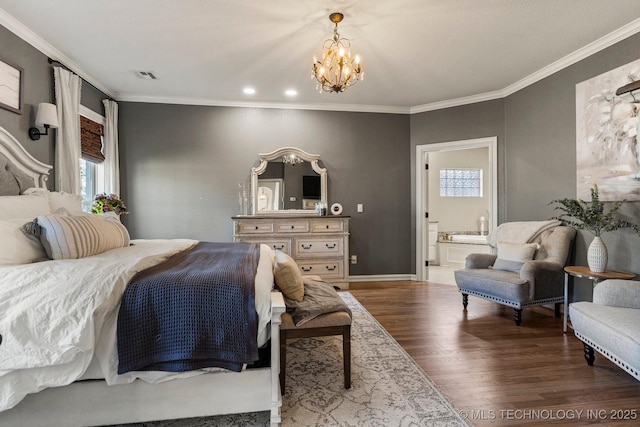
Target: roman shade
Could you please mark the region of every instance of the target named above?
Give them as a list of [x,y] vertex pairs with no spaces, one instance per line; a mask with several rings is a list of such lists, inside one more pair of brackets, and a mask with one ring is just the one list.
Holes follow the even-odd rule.
[[86,160],[95,163],[102,163],[105,159],[105,158],[102,152],[103,147],[102,146],[103,126],[101,124],[82,116],[80,117],[81,131],[81,157]]

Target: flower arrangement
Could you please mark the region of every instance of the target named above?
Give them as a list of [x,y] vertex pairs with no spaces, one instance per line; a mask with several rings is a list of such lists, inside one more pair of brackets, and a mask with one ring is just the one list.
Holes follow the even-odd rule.
[[90,210],[91,213],[97,214],[101,215],[107,212],[112,212],[118,215],[124,214],[128,213],[124,202],[120,199],[118,195],[114,194],[101,193],[95,196],[94,202]]
[[628,201],[625,200],[612,202],[612,205],[608,212],[605,212],[604,203],[599,200],[599,194],[597,185],[595,183],[591,189],[591,203],[577,199],[568,199],[568,198],[553,200],[550,204],[556,203],[560,205],[553,208],[564,213],[552,218],[559,220],[565,225],[569,225],[577,229],[582,229],[592,232],[596,237],[600,237],[603,233],[625,228],[631,228],[640,236],[640,227],[636,224],[623,220],[618,217],[618,212],[621,206]]

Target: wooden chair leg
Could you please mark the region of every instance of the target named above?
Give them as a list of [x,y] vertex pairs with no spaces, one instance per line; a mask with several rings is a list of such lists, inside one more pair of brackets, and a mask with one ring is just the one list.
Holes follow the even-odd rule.
[[462,293],[462,295],[463,309],[465,310],[467,309],[468,301],[468,294]]
[[280,382],[281,394],[284,395],[285,393],[285,386],[286,364],[286,342],[287,336],[286,331],[280,330],[280,367],[279,378]]
[[521,325],[522,317],[522,309],[520,309],[514,308],[514,317],[516,325],[519,326]]
[[351,332],[351,326],[347,325],[343,327],[343,348],[344,380],[345,388],[347,389],[351,388],[351,342],[350,338]]
[[583,343],[584,347],[584,356],[589,366],[593,366],[595,358],[594,350],[592,347],[585,343]]
[[555,318],[559,318],[561,317],[560,308],[562,304],[563,303],[555,303],[554,312]]

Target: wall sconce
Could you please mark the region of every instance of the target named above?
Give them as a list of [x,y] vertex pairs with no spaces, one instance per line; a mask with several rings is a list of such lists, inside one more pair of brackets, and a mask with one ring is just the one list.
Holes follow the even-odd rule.
[[616,95],[621,97],[624,100],[631,103],[640,103],[640,80],[633,82],[621,87],[616,90]]
[[48,135],[48,128],[57,128],[58,126],[57,110],[55,105],[50,103],[39,103],[37,112],[36,117],[36,125],[44,126],[45,130],[45,133],[40,132],[38,128],[32,126],[29,130],[29,135],[32,140],[39,140],[41,135]]

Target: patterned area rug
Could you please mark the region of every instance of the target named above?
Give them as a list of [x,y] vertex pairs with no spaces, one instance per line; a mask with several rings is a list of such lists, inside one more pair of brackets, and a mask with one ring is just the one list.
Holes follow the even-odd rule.
[[[342,340],[340,336],[289,340],[287,350],[287,386],[282,409],[282,427],[317,426],[399,426],[468,426],[455,408],[404,350],[357,300],[349,292],[340,292],[342,297],[353,311],[352,338],[352,389],[344,389],[342,363]],[[164,427],[269,426],[269,412],[259,412],[247,414],[175,420],[138,424],[130,424],[126,426]]]

